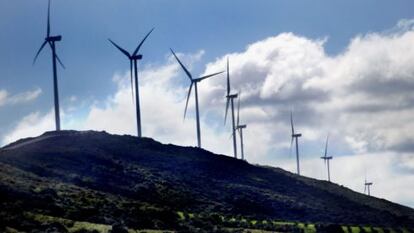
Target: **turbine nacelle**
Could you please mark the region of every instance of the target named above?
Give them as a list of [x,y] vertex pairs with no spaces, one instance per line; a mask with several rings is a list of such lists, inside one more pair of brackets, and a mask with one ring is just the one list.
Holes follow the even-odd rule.
[[239,125],[238,124],[237,129],[243,129],[247,127],[247,125]]
[[300,133],[296,134],[292,134],[292,138],[295,137],[301,137],[303,135]]
[[226,96],[226,98],[237,98],[238,96],[237,92],[236,94],[231,94]]
[[144,57],[143,56],[142,54],[137,54],[139,55],[133,55],[129,58],[132,60],[140,60]]
[[44,39],[48,42],[53,42],[60,41],[62,40],[62,36],[60,35],[56,36],[49,36]]
[[333,158],[332,156],[323,156],[325,157],[321,157],[321,159],[329,160]]

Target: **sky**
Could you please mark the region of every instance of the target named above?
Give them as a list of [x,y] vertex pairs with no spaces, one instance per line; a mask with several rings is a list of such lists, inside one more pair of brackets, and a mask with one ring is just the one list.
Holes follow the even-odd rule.
[[[129,51],[133,51],[150,28],[156,27],[141,49],[143,57],[139,64],[139,71],[143,135],[162,142],[188,146],[196,146],[194,96],[191,96],[187,120],[182,120],[189,81],[170,53],[169,48],[173,48],[195,77],[225,69],[225,61],[229,57],[232,91],[241,95],[240,121],[248,125],[244,132],[246,159],[253,164],[276,166],[294,172],[296,168],[294,153],[290,148],[290,111],[294,113],[295,129],[304,135],[299,139],[301,174],[318,179],[326,179],[326,170],[322,159],[326,135],[330,135],[328,154],[334,157],[330,164],[332,181],[362,193],[365,176],[375,184],[370,188],[373,196],[414,207],[414,69],[414,2],[409,0],[386,1],[382,0],[350,1],[324,0],[305,1],[293,0],[224,1],[156,0],[149,1],[127,0],[111,1],[87,0],[52,0],[51,13],[51,31],[53,35],[63,35],[63,40],[57,44],[57,52],[67,69],[58,68],[59,91],[63,129],[88,130],[103,130],[116,134],[136,134],[135,118],[128,73],[128,60],[108,42],[108,37]],[[49,47],[43,51],[34,66],[33,59],[46,34],[47,0],[0,0],[0,144],[5,145],[21,138],[39,135],[54,128],[51,54]],[[202,146],[212,152],[233,156],[230,123],[224,125],[225,95],[225,73],[199,83]]]

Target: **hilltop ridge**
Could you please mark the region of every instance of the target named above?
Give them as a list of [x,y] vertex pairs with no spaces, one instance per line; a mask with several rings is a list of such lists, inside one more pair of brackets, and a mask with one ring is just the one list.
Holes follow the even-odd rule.
[[110,225],[120,222],[133,229],[183,229],[185,224],[177,213],[188,213],[206,216],[238,217],[248,219],[310,222],[324,224],[338,224],[371,225],[389,227],[414,227],[414,210],[410,208],[381,199],[364,195],[333,183],[296,175],[279,168],[255,165],[223,155],[218,155],[202,149],[163,144],[149,138],[141,138],[125,135],[112,135],[105,132],[87,131],[62,131],[58,132],[48,132],[38,137],[22,139],[0,148],[0,197],[2,201],[0,208],[0,216],[5,217],[4,225],[18,227],[16,222],[26,218],[28,228],[34,228],[36,224],[28,220],[28,215],[33,214]]

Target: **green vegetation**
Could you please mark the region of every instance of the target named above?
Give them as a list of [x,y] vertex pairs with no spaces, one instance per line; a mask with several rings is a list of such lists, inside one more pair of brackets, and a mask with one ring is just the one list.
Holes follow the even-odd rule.
[[305,229],[305,233],[315,233],[317,232],[316,227],[314,224],[307,224],[307,225]]
[[82,230],[91,232],[95,231],[101,233],[107,233],[111,230],[112,226],[102,224],[98,224],[87,222],[74,221],[67,219],[55,217],[40,214],[28,213],[30,212],[23,214],[29,219],[31,219],[37,222],[42,225],[50,225],[54,223],[58,223],[62,225],[69,233],[72,233],[81,232]]
[[180,220],[185,220],[185,217],[184,212],[178,211],[177,212],[177,213],[179,217]]
[[376,227],[371,228],[376,232],[379,233],[384,233],[384,230],[382,228]]
[[[187,217],[191,215],[181,211],[176,211],[182,226],[184,226],[190,222],[199,224],[201,223],[205,224],[208,223],[209,227],[205,226],[202,228],[207,228],[211,227],[211,232],[243,232],[247,233],[288,232],[298,232],[309,233],[326,232],[327,227],[336,225],[328,225],[296,222],[265,220],[251,220],[241,217],[222,216],[215,214],[209,216],[193,213],[191,218]],[[54,229],[59,231],[59,226],[62,231],[70,233],[90,232],[91,233],[111,233],[114,226],[83,221],[77,221],[65,218],[51,216],[37,213],[25,212],[23,215],[27,221],[32,221],[36,224],[43,226],[49,226],[49,229]],[[384,229],[379,227],[363,226],[337,226],[339,230],[345,233],[373,232],[384,233]],[[137,229],[127,228],[128,233],[151,233],[172,232],[174,231],[151,229]],[[387,229],[387,232],[394,233],[411,233],[406,228],[399,229]],[[20,232],[13,227],[7,227],[2,231],[9,233]],[[189,228],[190,231],[200,231],[193,228]],[[224,228],[217,228],[218,224]],[[327,231],[330,232],[339,232],[337,231]]]
[[372,232],[372,228],[371,227],[367,227],[365,226],[361,228],[367,233],[371,233]]
[[353,226],[349,228],[351,228],[351,233],[360,233],[361,231],[362,230],[358,227]]

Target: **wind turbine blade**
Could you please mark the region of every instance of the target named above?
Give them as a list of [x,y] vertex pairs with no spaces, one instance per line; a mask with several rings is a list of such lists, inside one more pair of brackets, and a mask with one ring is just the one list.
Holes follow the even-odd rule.
[[188,104],[191,93],[192,88],[193,86],[193,82],[192,82],[189,89],[187,96],[185,108],[184,114],[184,118],[185,120]]
[[227,56],[227,95],[230,95],[230,83],[229,68],[229,59]]
[[224,125],[226,122],[228,111],[230,100],[231,99],[227,97],[226,106],[225,112]]
[[237,113],[237,118],[236,123],[237,121],[237,127],[239,125],[240,119],[240,94],[241,94],[240,92],[238,98]]
[[47,24],[47,37],[51,36],[50,35],[50,0],[48,2],[48,9]]
[[365,169],[365,175],[364,182],[367,183],[367,173]]
[[[294,133],[294,129],[293,118],[293,114],[292,111],[290,116],[291,124],[292,136],[293,138]],[[292,140],[293,142],[293,139]]]
[[324,154],[326,158],[327,156],[327,150],[328,146],[329,134],[328,135],[326,140],[325,149],[325,153]]
[[291,142],[290,147],[289,156],[292,156],[292,152],[291,154],[292,150],[292,149],[294,137],[292,135],[291,139]]
[[364,195],[366,192],[366,184],[364,184]]
[[129,58],[131,58],[131,56],[126,50],[122,48],[110,39],[108,39],[114,46]]
[[224,72],[225,71],[221,71],[221,72],[214,73],[209,75],[206,75],[196,79],[197,81],[201,81],[208,78],[215,76]]
[[64,70],[65,68],[65,66],[64,65],[57,54],[55,54],[57,60],[62,67]]
[[132,102],[135,103],[134,96],[133,80],[133,61],[134,60],[130,59],[130,76],[131,86]]
[[138,51],[139,53],[140,48],[144,42],[154,29],[155,28],[152,28],[143,39],[140,43],[136,49],[133,54],[133,56],[137,55]]
[[193,81],[191,73],[189,72],[179,59],[171,48],[170,49],[171,51],[178,62],[187,75],[190,79],[192,81]]
[[36,54],[34,60],[33,61],[33,65],[34,65],[40,53],[44,47],[47,43],[47,41],[44,41],[40,48]]

